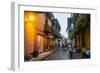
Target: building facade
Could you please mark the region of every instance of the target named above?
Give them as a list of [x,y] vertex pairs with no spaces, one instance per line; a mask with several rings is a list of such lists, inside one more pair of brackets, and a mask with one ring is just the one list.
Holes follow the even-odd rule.
[[72,14],[70,18],[68,18],[68,25],[67,32],[68,30],[69,39],[73,41],[75,43],[74,46],[82,51],[83,51],[83,48],[88,49],[90,49],[90,14],[80,14],[74,13],[76,14]]
[[[60,34],[59,36],[60,32],[59,34],[61,27],[60,29],[60,25],[58,21],[54,16],[52,12],[37,12],[29,11],[25,11],[24,14],[24,56],[25,60],[24,58],[25,61],[29,60],[29,58],[30,56],[35,54],[36,55],[35,57],[36,57],[40,54],[47,51],[54,49],[56,45],[56,39],[59,38]],[[35,50],[36,52],[37,50],[37,55],[34,53],[36,53]]]

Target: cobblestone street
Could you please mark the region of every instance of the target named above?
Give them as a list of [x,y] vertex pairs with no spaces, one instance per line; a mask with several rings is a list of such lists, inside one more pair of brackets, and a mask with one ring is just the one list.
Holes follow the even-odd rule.
[[44,59],[45,60],[65,60],[70,59],[69,51],[65,51],[61,48],[57,48],[57,50],[53,53]]
[[72,53],[72,57],[70,57],[70,55],[69,50],[63,50],[63,48],[57,48],[57,50],[48,56],[43,59],[44,60],[62,60],[75,59],[82,59],[82,54],[80,53],[74,52]]

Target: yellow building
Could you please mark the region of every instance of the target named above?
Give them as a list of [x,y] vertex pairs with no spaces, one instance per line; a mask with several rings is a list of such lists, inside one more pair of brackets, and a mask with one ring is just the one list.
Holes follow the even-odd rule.
[[76,48],[80,48],[82,51],[84,47],[86,50],[87,48],[90,49],[90,25],[88,25],[86,26],[80,30],[76,36],[75,37],[75,45],[78,47]]
[[24,49],[25,51],[24,52],[25,60],[28,60],[26,59],[32,55],[30,54],[36,50],[38,50],[38,53],[42,53],[48,50],[53,48],[55,45],[54,46],[55,41],[53,37],[50,33],[45,33],[46,28],[50,29],[48,30],[52,29],[52,25],[51,21],[47,16],[45,12],[37,12],[29,11],[25,11],[24,14]]

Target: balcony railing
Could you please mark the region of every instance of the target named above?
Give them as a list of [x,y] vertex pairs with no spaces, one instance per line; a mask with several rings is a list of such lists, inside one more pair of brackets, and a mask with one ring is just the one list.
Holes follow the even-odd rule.
[[46,25],[45,30],[46,33],[52,33],[52,27],[48,25]]

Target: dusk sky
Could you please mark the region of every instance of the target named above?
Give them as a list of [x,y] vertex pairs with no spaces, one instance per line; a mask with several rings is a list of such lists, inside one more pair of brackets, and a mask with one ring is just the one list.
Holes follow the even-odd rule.
[[70,13],[53,13],[55,17],[56,18],[57,18],[59,22],[61,27],[61,31],[60,32],[63,36],[68,37],[66,30],[67,26],[67,18],[70,17]]

